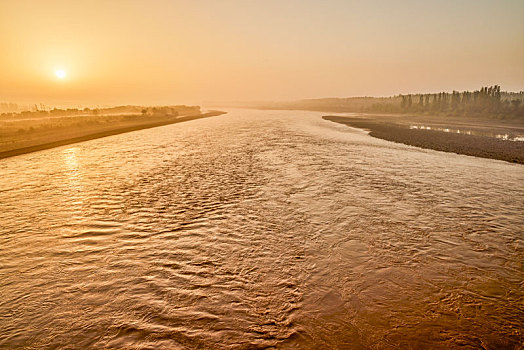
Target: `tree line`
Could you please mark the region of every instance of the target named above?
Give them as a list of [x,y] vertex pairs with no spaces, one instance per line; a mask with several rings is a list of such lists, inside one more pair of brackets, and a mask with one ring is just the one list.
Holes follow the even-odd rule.
[[329,112],[379,113],[394,114],[400,113],[423,114],[430,116],[457,116],[491,118],[514,118],[524,119],[524,91],[518,92],[505,92],[497,85],[484,87],[475,91],[459,91],[422,94],[397,95],[388,97],[363,97],[307,99],[294,101],[268,102],[256,102],[236,105],[242,107],[266,109],[307,110]]
[[198,106],[175,105],[171,106],[166,106],[148,107],[128,105],[129,106],[122,106],[99,108],[70,108],[64,109],[47,107],[42,104],[37,106],[35,103],[31,110],[27,110],[20,112],[10,112],[0,113],[0,119],[5,118],[24,118],[47,117],[84,116],[112,115],[121,114],[133,114],[145,116],[167,116],[190,115],[200,114],[200,107]]
[[495,86],[483,87],[479,90],[473,91],[465,91],[461,92],[455,91],[451,93],[443,92],[430,94],[400,95],[399,108],[402,113],[418,113],[475,116],[481,116],[504,117],[509,116],[520,117],[524,117],[524,92],[515,93],[501,92],[500,85],[493,85]]
[[20,106],[15,103],[5,102],[1,102],[0,105],[0,113],[11,112],[17,112],[20,110]]

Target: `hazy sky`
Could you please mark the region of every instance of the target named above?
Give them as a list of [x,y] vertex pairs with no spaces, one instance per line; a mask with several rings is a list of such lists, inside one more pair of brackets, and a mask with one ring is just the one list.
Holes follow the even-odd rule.
[[[524,0],[415,0],[411,1],[291,0],[249,0],[128,1],[106,0],[102,1],[0,0],[0,101],[33,102],[61,105],[154,104],[198,103],[211,100],[276,100],[334,96],[391,95],[400,93],[474,89],[483,85],[500,84],[503,90],[524,90]],[[60,80],[54,72],[63,69],[68,76]]]

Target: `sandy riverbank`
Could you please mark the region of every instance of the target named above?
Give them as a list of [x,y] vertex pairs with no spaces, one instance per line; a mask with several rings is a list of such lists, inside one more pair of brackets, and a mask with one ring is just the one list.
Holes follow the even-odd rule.
[[161,126],[225,114],[227,112],[217,111],[211,111],[209,112],[195,115],[183,116],[157,116],[153,117],[131,116],[127,116],[116,122],[101,124],[94,124],[78,125],[77,127],[59,128],[51,128],[45,131],[31,132],[21,135],[3,135],[0,145],[0,159],[32,152],[99,138],[133,131]]
[[360,117],[324,116],[324,119],[354,127],[369,130],[371,136],[395,142],[423,148],[487,158],[502,160],[515,163],[524,164],[524,141],[508,141],[498,136],[502,135],[510,138],[514,135],[522,135],[522,126],[518,124],[497,123],[490,121],[438,120],[412,117],[396,118],[388,116],[368,116]]

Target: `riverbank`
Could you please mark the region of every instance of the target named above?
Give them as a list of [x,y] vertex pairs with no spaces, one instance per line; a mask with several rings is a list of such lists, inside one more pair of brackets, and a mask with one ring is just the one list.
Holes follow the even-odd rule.
[[90,140],[119,134],[134,131],[162,126],[198,119],[221,115],[227,113],[220,111],[208,111],[210,112],[195,115],[183,116],[145,116],[135,115],[122,117],[119,121],[113,123],[99,124],[89,124],[85,125],[79,124],[73,128],[69,127],[65,130],[59,127],[37,132],[31,132],[21,135],[3,135],[0,146],[0,159],[66,145]]
[[368,115],[360,117],[324,116],[323,119],[354,127],[368,130],[370,136],[422,148],[486,158],[502,160],[513,163],[524,164],[524,141],[511,141],[512,137],[519,137],[513,135],[522,135],[522,126],[517,124],[497,124],[492,121],[488,122],[456,120],[428,120],[428,118],[418,118],[414,116],[401,118],[397,118],[390,116],[379,116]]

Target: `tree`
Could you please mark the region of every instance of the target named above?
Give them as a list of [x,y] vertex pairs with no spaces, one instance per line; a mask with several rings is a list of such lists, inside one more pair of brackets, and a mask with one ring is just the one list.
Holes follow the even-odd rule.
[[460,102],[460,96],[459,92],[454,90],[451,97],[451,106],[452,112],[456,113],[458,109]]

